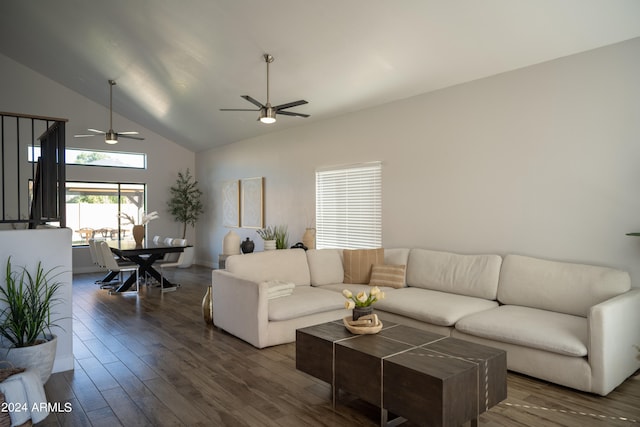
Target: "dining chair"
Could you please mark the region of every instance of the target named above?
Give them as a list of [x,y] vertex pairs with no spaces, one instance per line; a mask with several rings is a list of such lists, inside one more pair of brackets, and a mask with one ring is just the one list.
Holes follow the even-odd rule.
[[98,265],[100,265],[98,263],[96,251],[96,242],[94,238],[90,238],[88,241],[90,256],[93,264]]
[[[159,263],[160,267],[161,282],[161,286],[162,292],[167,292],[176,290],[173,288],[164,288],[164,269],[178,267],[178,268],[184,264],[186,260],[185,253],[184,251],[177,253],[171,253],[178,256],[175,261],[163,261]],[[186,246],[188,240],[184,239],[172,239],[172,246]]]
[[[125,272],[135,272],[136,276],[136,293],[140,292],[139,291],[139,275],[138,264],[131,262],[117,262],[110,249],[107,243],[103,241],[97,242],[97,248],[99,248],[99,252],[101,255],[106,269],[115,272],[120,273],[121,278],[120,279],[122,282],[122,274]],[[110,292],[111,295],[116,292]]]
[[[176,262],[179,256],[179,254],[174,252],[172,253],[166,253],[162,260],[160,261],[163,263],[171,263]],[[169,246],[175,245],[174,244],[174,240],[183,240],[181,239],[176,239],[168,237],[164,239],[164,245]]]

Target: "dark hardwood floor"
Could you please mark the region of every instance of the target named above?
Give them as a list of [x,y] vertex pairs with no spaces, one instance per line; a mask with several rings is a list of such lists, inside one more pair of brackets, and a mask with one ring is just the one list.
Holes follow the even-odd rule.
[[[162,294],[158,287],[142,287],[140,294],[110,295],[93,282],[102,276],[98,274],[75,275],[73,286],[73,314],[75,370],[52,375],[45,388],[50,402],[71,403],[72,411],[51,414],[40,426],[375,426],[379,421],[377,409],[343,393],[335,410],[331,409],[329,385],[295,370],[295,346],[290,344],[259,350],[230,335],[204,323],[201,311],[202,298],[211,279],[210,269],[201,267],[168,271],[170,278],[183,285],[178,291]],[[640,379],[630,379],[605,398],[557,386],[509,372],[507,399],[480,417],[480,426],[626,426],[640,424]]]

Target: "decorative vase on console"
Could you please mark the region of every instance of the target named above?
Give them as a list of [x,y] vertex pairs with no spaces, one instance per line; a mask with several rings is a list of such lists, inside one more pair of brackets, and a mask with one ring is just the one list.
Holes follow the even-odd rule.
[[225,236],[223,240],[223,255],[231,255],[240,254],[240,236],[231,229]]
[[254,251],[255,246],[254,242],[247,237],[245,241],[243,241],[241,245],[241,249],[244,254],[251,253]]
[[302,238],[302,243],[309,249],[315,249],[315,236],[316,232],[315,228],[306,228]]
[[276,240],[264,240],[264,250],[267,251],[272,250],[276,250]]

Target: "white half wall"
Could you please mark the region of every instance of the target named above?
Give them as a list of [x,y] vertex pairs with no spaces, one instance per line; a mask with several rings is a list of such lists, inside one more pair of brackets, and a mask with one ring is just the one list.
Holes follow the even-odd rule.
[[58,336],[56,356],[54,361],[53,372],[60,372],[74,369],[72,317],[72,253],[71,248],[72,234],[70,229],[39,229],[35,230],[0,230],[0,268],[2,268],[2,275],[1,286],[6,286],[5,277],[6,264],[9,257],[14,271],[20,271],[20,267],[25,266],[29,272],[34,272],[39,261],[45,272],[55,268],[53,274],[61,273],[54,279],[62,284],[56,296],[63,302],[57,305],[52,311],[52,320],[58,327],[52,328],[52,332]]
[[[517,70],[343,116],[239,142],[198,154],[196,161],[197,177],[212,207],[198,224],[198,259],[213,266],[217,264],[223,237],[221,189],[225,180],[265,176],[266,225],[287,224],[290,230],[290,245],[301,239],[305,227],[313,224],[315,208],[315,170],[320,167],[376,160],[383,161],[383,243],[385,247],[419,247],[463,253],[510,253],[614,267],[630,271],[634,286],[640,286],[640,239],[624,235],[640,229],[640,39],[633,40]],[[241,238],[250,237],[256,241],[256,250],[262,250],[262,241],[252,229],[238,229]],[[297,119],[279,116],[281,121]]]

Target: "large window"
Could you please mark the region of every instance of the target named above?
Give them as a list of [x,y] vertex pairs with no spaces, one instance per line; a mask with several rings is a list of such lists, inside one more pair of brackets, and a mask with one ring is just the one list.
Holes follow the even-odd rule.
[[316,248],[370,248],[381,247],[382,243],[381,230],[382,206],[381,195],[382,179],[381,162],[368,163],[320,170],[316,171]]
[[[65,161],[67,165],[75,165],[124,168],[146,169],[146,154],[142,153],[135,153],[112,151],[65,148]],[[28,158],[31,163],[40,156],[40,146],[30,146],[28,152]]]
[[88,243],[88,239],[93,238],[112,240],[133,240],[131,232],[132,225],[126,223],[119,218],[119,213],[124,212],[139,221],[145,209],[145,184],[81,182],[66,182],[66,207],[67,225],[73,232],[73,245],[84,245]]

